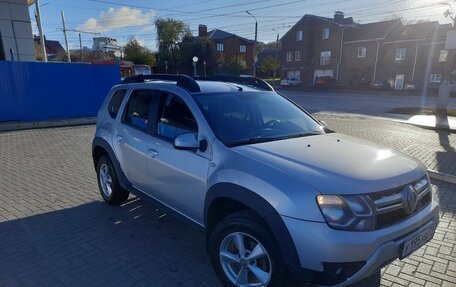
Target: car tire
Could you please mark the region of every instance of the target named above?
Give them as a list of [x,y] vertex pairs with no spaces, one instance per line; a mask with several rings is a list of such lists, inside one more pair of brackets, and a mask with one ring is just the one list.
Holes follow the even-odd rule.
[[106,155],[102,155],[99,159],[97,163],[97,177],[99,190],[104,200],[108,203],[112,205],[120,205],[127,200],[129,195],[129,191],[122,188],[119,183],[117,177],[115,170],[113,166],[110,158]]
[[[228,216],[219,222],[215,227],[209,236],[208,247],[214,271],[222,282],[224,286],[251,286],[248,284],[263,283],[263,285],[257,285],[271,287],[282,286],[284,270],[284,265],[278,248],[273,236],[267,229],[261,219],[253,211],[241,211]],[[238,246],[244,245],[244,252],[241,257]],[[263,256],[255,257],[259,254]],[[239,278],[241,281],[236,283]]]

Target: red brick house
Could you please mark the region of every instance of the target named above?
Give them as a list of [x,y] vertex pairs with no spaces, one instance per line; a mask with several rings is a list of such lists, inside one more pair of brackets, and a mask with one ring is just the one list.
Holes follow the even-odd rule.
[[282,46],[282,53],[281,60],[282,64],[281,73],[282,78],[289,76],[295,76],[301,79],[302,84],[308,86],[313,85],[316,77],[321,76],[325,76],[338,77],[339,62],[343,36],[345,27],[350,26],[355,24],[351,17],[345,18],[343,12],[336,12],[333,18],[328,18],[312,15],[305,15],[281,38]]
[[199,25],[199,38],[206,37],[213,42],[215,48],[217,65],[221,68],[225,64],[231,61],[237,61],[244,62],[246,69],[247,73],[253,73],[254,53],[254,41],[239,36],[219,29],[215,29],[211,31],[207,31],[207,26],[203,25]]
[[343,12],[336,12],[334,19],[327,18],[311,15],[306,15],[291,28],[282,38],[282,78],[288,76],[296,76],[300,78],[303,85],[313,85],[315,77],[325,75],[333,77],[337,80],[338,85],[367,86],[371,81],[380,80],[389,82],[392,88],[402,90],[409,84],[413,84],[420,89],[426,86],[437,86],[442,78],[445,64],[448,53],[444,48],[446,34],[451,25],[441,25],[437,22],[428,22],[409,25],[404,25],[398,20],[384,21],[366,24],[355,24],[352,18],[344,18]]

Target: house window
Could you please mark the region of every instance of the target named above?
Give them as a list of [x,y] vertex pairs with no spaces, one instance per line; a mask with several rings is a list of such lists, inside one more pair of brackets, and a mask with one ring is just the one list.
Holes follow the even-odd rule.
[[246,45],[240,45],[240,53],[246,53]]
[[447,60],[448,54],[448,50],[440,50],[439,58],[439,62],[446,62]]
[[328,65],[330,64],[331,56],[331,51],[323,51],[321,52],[320,61],[320,65],[325,66],[323,65]]
[[397,61],[401,60],[405,60],[406,50],[406,48],[397,48],[396,51],[396,58],[395,58]]
[[322,39],[329,39],[329,28],[323,28],[322,31]]
[[358,47],[358,51],[357,56],[359,58],[365,58],[366,56],[367,48],[365,47]]
[[302,41],[303,37],[303,31],[301,30],[302,31],[297,31],[296,34],[296,41]]
[[293,55],[291,51],[290,51],[286,53],[286,61],[289,62],[293,60]]
[[434,83],[440,83],[442,79],[442,74],[430,74],[430,78],[429,82]]
[[301,61],[301,51],[297,50],[296,52],[295,50],[295,61]]
[[217,47],[216,45],[217,51],[222,52],[224,51],[224,44],[222,43],[217,43]]

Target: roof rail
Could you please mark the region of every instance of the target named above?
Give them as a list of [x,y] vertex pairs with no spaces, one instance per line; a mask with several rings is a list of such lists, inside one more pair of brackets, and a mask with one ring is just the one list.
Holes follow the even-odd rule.
[[175,81],[177,86],[181,87],[192,93],[197,92],[202,92],[197,82],[191,77],[183,74],[179,75],[159,74],[144,75],[140,74],[142,75],[137,75],[125,78],[121,83],[140,83],[150,81],[160,81],[158,80],[167,81]]
[[251,76],[247,77],[225,76],[210,76],[206,77],[195,77],[194,76],[195,80],[211,81],[215,81],[228,82],[241,84],[248,85],[268,91],[274,91],[274,89],[270,84],[263,80],[259,78]]

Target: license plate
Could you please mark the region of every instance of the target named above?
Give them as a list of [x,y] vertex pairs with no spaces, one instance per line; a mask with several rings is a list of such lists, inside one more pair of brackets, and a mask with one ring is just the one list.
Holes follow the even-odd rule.
[[435,230],[434,226],[428,228],[413,238],[404,243],[403,245],[401,254],[400,259],[402,259],[408,256],[413,252],[418,249],[426,243],[431,240],[435,231]]

